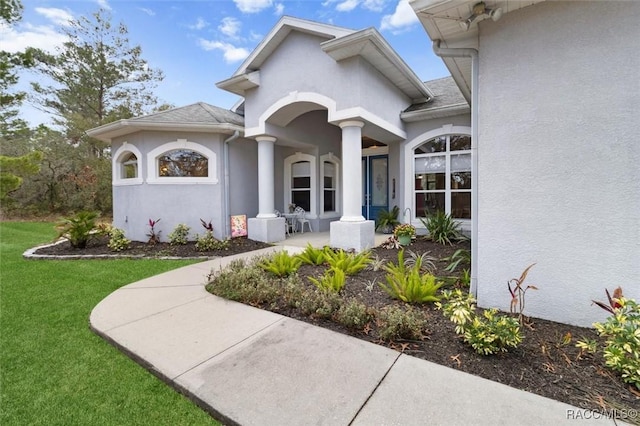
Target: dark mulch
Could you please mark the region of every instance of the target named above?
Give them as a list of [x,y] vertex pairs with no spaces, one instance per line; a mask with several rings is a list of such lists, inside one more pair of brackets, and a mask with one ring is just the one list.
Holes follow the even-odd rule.
[[82,249],[75,248],[67,241],[51,246],[37,249],[34,254],[43,255],[67,255],[71,256],[84,255],[112,255],[116,254],[125,256],[166,257],[212,257],[227,256],[237,254],[269,247],[270,245],[243,237],[235,238],[230,240],[228,248],[224,250],[204,251],[198,251],[195,246],[195,242],[190,242],[184,245],[171,245],[168,243],[163,243],[149,244],[141,242],[132,242],[129,249],[119,252],[114,252],[107,247],[108,237],[102,236],[90,240],[86,248]]
[[[530,326],[523,329],[524,339],[518,348],[507,353],[490,356],[479,356],[455,334],[453,324],[430,304],[415,306],[428,317],[428,327],[422,340],[385,342],[379,339],[373,332],[354,331],[331,321],[304,316],[284,305],[273,304],[265,308],[339,332],[378,344],[384,345],[418,358],[427,360],[579,407],[596,410],[613,407],[619,409],[640,409],[640,395],[623,383],[619,377],[604,365],[601,355],[583,355],[575,346],[576,340],[585,337],[600,340],[593,330],[534,318],[529,319]],[[127,254],[140,254],[152,257],[159,256],[222,256],[259,249],[269,245],[243,238],[233,239],[228,251],[199,253],[192,243],[185,246],[174,246],[164,243],[152,246],[141,243],[133,243]],[[401,303],[392,299],[373,282],[384,282],[385,272],[366,270],[353,277],[348,277],[342,296],[356,298],[369,306],[379,307]],[[38,250],[36,254],[113,254],[106,246],[106,239],[97,239],[85,250],[72,249],[68,243]],[[439,259],[449,256],[458,248],[468,248],[468,242],[445,247],[419,238],[408,249],[418,253],[428,252],[432,256]],[[323,275],[324,268],[305,265],[297,272],[310,287],[306,277]],[[372,251],[379,257],[396,261],[398,250],[377,248]],[[451,275],[443,270],[449,262],[440,260],[435,262],[437,276]],[[638,419],[626,418],[627,422],[639,424]],[[571,338],[569,343],[565,342],[567,337]]]

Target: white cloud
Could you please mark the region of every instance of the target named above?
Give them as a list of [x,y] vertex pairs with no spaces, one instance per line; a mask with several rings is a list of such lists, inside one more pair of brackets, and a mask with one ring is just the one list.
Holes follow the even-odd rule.
[[96,0],[96,2],[99,6],[99,7],[104,9],[106,10],[110,10],[112,9],[107,0]]
[[241,22],[237,19],[233,17],[226,17],[222,19],[221,23],[217,28],[225,35],[232,38],[237,38],[239,32],[241,27]]
[[273,5],[273,0],[233,0],[239,10],[244,13],[256,13],[268,8]]
[[248,57],[249,53],[248,49],[236,47],[229,43],[224,42],[201,39],[200,38],[199,43],[202,48],[207,51],[215,50],[219,50],[223,52],[223,56],[226,63],[232,63],[241,61]]
[[48,52],[53,53],[56,47],[61,46],[67,39],[65,35],[57,32],[50,26],[34,26],[30,24],[25,24],[20,27],[20,32],[3,23],[0,23],[0,38],[2,41],[2,50],[12,53],[16,52],[23,51],[28,47],[38,48]]
[[139,7],[138,9],[150,16],[154,16],[156,15],[155,11],[152,10],[147,8]]
[[283,3],[278,3],[273,7],[275,8],[274,13],[276,16],[280,16],[283,15],[284,11],[284,7],[285,7]]
[[192,25],[189,25],[188,28],[195,30],[201,30],[209,25],[209,23],[202,18],[200,17],[198,17],[196,23]]
[[344,0],[336,6],[336,10],[342,12],[346,12],[350,11],[354,9],[358,6],[359,2],[359,0]]
[[399,0],[394,13],[390,15],[383,16],[380,28],[382,31],[389,30],[393,33],[401,32],[406,29],[419,22],[418,18],[408,2],[408,0]]
[[71,21],[73,20],[73,15],[67,11],[62,9],[54,8],[48,8],[36,7],[35,10],[37,13],[45,17],[51,21],[55,24],[63,26],[69,26]]
[[378,12],[382,11],[385,4],[386,0],[364,0],[362,4],[362,7],[369,10]]
[[376,12],[379,12],[383,10],[385,3],[389,0],[325,0],[322,4],[323,7],[327,7],[337,3],[335,7],[336,11],[341,12],[349,12],[353,10],[359,6],[364,9]]

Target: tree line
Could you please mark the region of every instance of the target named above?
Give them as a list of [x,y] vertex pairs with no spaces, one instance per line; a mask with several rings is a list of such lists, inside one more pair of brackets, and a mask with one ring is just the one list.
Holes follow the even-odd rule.
[[[167,105],[160,105],[153,91],[164,77],[162,71],[151,68],[143,58],[141,46],[129,44],[127,27],[123,23],[113,24],[110,13],[103,8],[89,16],[76,18],[69,25],[59,28],[67,39],[53,54],[31,47],[21,52],[0,51],[0,204],[4,215],[32,215],[90,210],[110,213],[112,208],[111,191],[111,162],[109,145],[86,135],[87,130],[101,125],[167,108]],[[20,116],[19,107],[27,100],[52,117],[52,126],[41,125],[31,128]],[[10,27],[21,21],[23,8],[20,0],[0,0],[0,21]],[[30,69],[38,78],[30,84],[29,92],[14,90],[23,69]]]

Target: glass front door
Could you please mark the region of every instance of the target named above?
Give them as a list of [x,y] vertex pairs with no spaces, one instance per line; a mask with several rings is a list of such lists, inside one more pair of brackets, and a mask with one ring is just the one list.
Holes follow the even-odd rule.
[[388,155],[377,155],[375,156],[362,157],[362,175],[363,188],[362,215],[369,220],[375,220],[381,210],[388,210],[388,193],[389,189],[388,180]]

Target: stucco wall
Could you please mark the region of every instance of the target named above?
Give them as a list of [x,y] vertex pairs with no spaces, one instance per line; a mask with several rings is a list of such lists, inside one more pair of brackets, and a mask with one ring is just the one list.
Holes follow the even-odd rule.
[[338,110],[356,107],[365,108],[397,127],[402,127],[398,113],[410,104],[410,100],[396,88],[367,62],[359,58],[351,58],[338,63],[321,50],[320,44],[326,39],[294,31],[288,36],[262,65],[260,69],[260,86],[246,92],[245,123],[247,128],[258,126],[258,118],[274,103],[293,92],[313,92],[327,97],[336,102]]
[[255,140],[239,139],[230,143],[229,150],[230,206],[230,215],[239,215],[246,214],[248,218],[257,216],[258,210],[258,186],[257,163],[257,144]]
[[640,4],[633,2],[546,2],[507,15],[497,22],[480,26],[479,141],[479,215],[478,298],[480,306],[495,306],[508,310],[510,297],[506,285],[507,280],[518,276],[527,265],[536,262],[527,280],[540,289],[527,293],[526,314],[558,321],[587,326],[606,317],[606,313],[591,304],[591,299],[606,300],[604,290],[622,286],[625,295],[640,300],[640,149],[638,123],[640,112],[640,63],[637,50],[640,37]]
[[[222,165],[222,135],[195,133],[149,132],[140,132],[115,140],[111,147],[114,153],[125,141],[136,146],[143,156],[139,161],[140,174],[143,178],[143,183],[139,185],[113,185],[113,225],[124,230],[127,238],[138,241],[147,241],[148,220],[161,219],[156,229],[161,231],[161,239],[165,241],[177,224],[184,223],[191,227],[191,233],[203,233],[204,229],[200,223],[200,218],[212,222],[216,237],[221,238],[224,229],[222,219],[222,188],[223,184]],[[218,184],[147,184],[148,167],[146,154],[161,145],[178,140],[183,139],[200,144],[216,153]]]

